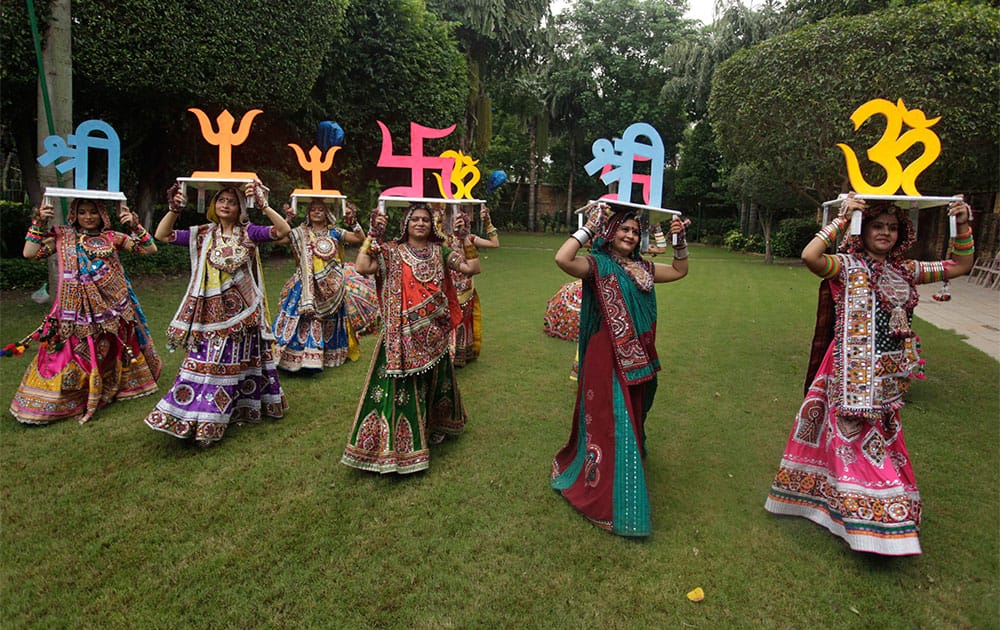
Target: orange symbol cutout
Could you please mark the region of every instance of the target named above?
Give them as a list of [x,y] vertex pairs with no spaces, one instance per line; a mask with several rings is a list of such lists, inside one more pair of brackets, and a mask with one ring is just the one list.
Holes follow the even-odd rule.
[[332,167],[333,160],[336,153],[341,147],[337,146],[331,147],[324,156],[322,152],[317,146],[311,147],[308,153],[308,158],[300,146],[291,143],[287,145],[293,149],[302,168],[311,173],[312,188],[308,189],[295,189],[292,194],[299,195],[317,194],[332,195],[340,195],[340,190],[326,190],[322,189],[321,175]]
[[256,108],[247,112],[240,121],[239,129],[234,131],[235,118],[225,109],[217,118],[218,132],[214,131],[208,117],[202,110],[195,108],[187,109],[196,115],[199,121],[202,134],[206,141],[219,147],[218,171],[197,171],[192,174],[192,178],[253,179],[257,178],[256,173],[248,172],[232,172],[232,147],[241,144],[247,139],[253,119],[263,111]]

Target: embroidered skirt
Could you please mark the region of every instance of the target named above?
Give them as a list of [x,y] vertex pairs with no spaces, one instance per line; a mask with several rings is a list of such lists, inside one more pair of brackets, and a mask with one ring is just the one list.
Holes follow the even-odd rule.
[[591,338],[581,365],[576,406],[569,441],[556,455],[552,465],[551,483],[575,508],[596,525],[623,536],[648,536],[651,532],[651,511],[642,460],[645,453],[644,415],[655,393],[655,381],[623,387],[613,366],[611,342],[602,322],[601,327]]
[[39,344],[39,349],[25,373],[10,406],[10,412],[18,421],[28,424],[44,424],[68,418],[78,419],[82,423],[91,418],[96,411],[114,401],[144,396],[157,391],[156,380],[141,349],[135,330],[123,324],[120,330],[127,333],[130,349],[136,360],[131,360],[118,337],[108,333],[102,333],[92,338],[79,339],[72,335],[59,350],[52,351],[48,343]]
[[301,370],[321,370],[325,367],[335,367],[343,364],[347,359],[356,360],[360,357],[360,350],[348,323],[346,304],[342,302],[334,312],[323,318],[300,314],[299,309],[301,294],[301,279],[289,280],[283,292],[279,311],[274,323],[273,330],[279,355],[277,366],[282,369],[293,372]]
[[447,353],[432,368],[422,373],[404,377],[387,376],[384,343],[380,336],[354,423],[341,462],[350,467],[382,473],[412,473],[429,467],[429,443],[437,441],[447,435],[454,436],[461,433],[466,423],[466,415],[452,364]]
[[345,263],[344,269],[345,295],[344,299],[347,306],[347,314],[351,328],[358,337],[375,333],[378,328],[380,320],[379,307],[375,281],[372,277],[362,275],[356,271],[353,263]]
[[262,339],[259,328],[225,337],[215,337],[204,340],[188,351],[173,386],[146,418],[145,423],[152,429],[162,431],[179,438],[193,438],[203,442],[220,441],[230,423],[259,422],[262,417],[282,418],[288,405],[279,381],[270,342]]
[[582,298],[582,280],[577,280],[562,286],[556,294],[548,301],[543,322],[543,327],[545,334],[557,338],[574,341],[578,339],[579,333],[580,313]]
[[478,357],[481,349],[482,329],[481,311],[479,298],[477,292],[473,290],[471,298],[461,305],[462,317],[462,322],[451,331],[451,351],[454,367],[462,367]]
[[921,554],[918,535],[922,506],[905,441],[898,411],[887,412],[879,421],[838,417],[830,407],[827,391],[834,383],[832,351],[828,351],[797,415],[778,471],[765,504],[766,509],[775,514],[801,516],[825,527],[833,534],[845,540],[853,550],[894,556]]

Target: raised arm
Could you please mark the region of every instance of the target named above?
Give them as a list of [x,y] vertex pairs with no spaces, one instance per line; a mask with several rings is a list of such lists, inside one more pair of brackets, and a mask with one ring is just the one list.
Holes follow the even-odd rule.
[[[132,236],[129,240],[133,241],[138,249],[138,253],[145,255],[153,254],[157,252],[157,247],[152,237],[140,222],[138,216],[134,213],[130,211],[128,207],[123,204],[119,208],[119,220],[123,226],[127,228]],[[116,246],[122,246],[127,244],[121,243],[116,243]]]
[[383,213],[376,210],[371,211],[371,226],[368,237],[365,238],[358,252],[355,262],[355,269],[360,273],[366,275],[373,275],[378,269],[378,263],[373,254],[372,250],[378,248],[382,238],[387,222],[387,216]]
[[589,206],[587,223],[564,242],[555,255],[555,261],[558,267],[573,277],[582,278],[586,277],[590,271],[590,264],[588,259],[583,257],[577,257],[577,251],[600,233],[610,211],[607,205],[602,203],[594,203]]
[[952,254],[951,260],[952,264],[945,265],[944,275],[946,279],[951,279],[968,273],[973,266],[974,251],[973,232],[970,224],[971,218],[971,208],[965,200],[953,202],[949,205],[949,216],[956,216],[957,234],[952,240],[951,246]]
[[290,233],[291,228],[283,215],[269,206],[265,200],[263,187],[259,179],[246,185],[245,190],[245,196],[253,195],[257,206],[262,208],[264,216],[268,218],[273,227],[273,239],[278,240],[284,238]]
[[480,237],[474,235],[473,240],[474,245],[478,248],[499,248],[500,244],[497,229],[492,222],[489,209],[484,205],[481,210],[480,215],[485,230],[486,238]]
[[[54,215],[53,207],[47,204],[39,207],[25,236],[25,243],[22,253],[25,259],[43,258],[52,253],[55,240],[49,233],[49,224]],[[41,250],[43,256],[38,256]]]
[[658,263],[654,265],[654,282],[660,283],[676,281],[685,277],[688,272],[688,252],[685,234],[685,223],[678,217],[674,217],[671,221],[669,233],[678,235],[677,244],[673,246],[673,262],[669,265]]
[[801,254],[801,260],[811,272],[822,278],[829,278],[836,274],[838,266],[837,258],[826,253],[827,248],[835,245],[849,225],[851,216],[855,211],[863,212],[867,204],[864,200],[855,198],[852,191],[841,205],[840,213],[832,222],[821,229],[805,247]]
[[358,221],[357,214],[357,208],[351,203],[347,203],[344,215],[344,222],[347,229],[343,233],[343,241],[348,244],[355,245],[361,244],[365,239],[365,232]]
[[187,200],[184,194],[180,192],[180,185],[176,182],[167,190],[168,210],[157,226],[154,235],[156,239],[165,242],[172,242],[174,239],[174,225],[177,218],[184,210],[187,204]]
[[586,257],[578,257],[577,253],[590,238],[582,241],[575,235],[567,239],[559,249],[555,256],[555,261],[558,267],[566,273],[577,278],[583,278],[587,276],[590,270],[590,263]]

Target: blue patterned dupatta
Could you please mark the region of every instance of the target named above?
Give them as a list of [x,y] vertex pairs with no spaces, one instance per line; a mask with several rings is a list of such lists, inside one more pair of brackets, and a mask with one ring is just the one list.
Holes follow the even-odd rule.
[[653,264],[643,260],[621,261],[602,250],[603,239],[596,239],[590,259],[592,273],[583,284],[579,346],[580,366],[577,399],[570,439],[553,461],[552,487],[595,524],[622,536],[648,536],[651,532],[651,512],[642,461],[645,451],[644,421],[655,395],[659,365],[655,347],[656,299],[652,281]]

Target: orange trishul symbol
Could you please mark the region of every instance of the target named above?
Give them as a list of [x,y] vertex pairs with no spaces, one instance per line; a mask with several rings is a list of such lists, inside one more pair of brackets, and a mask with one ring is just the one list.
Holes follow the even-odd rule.
[[191,176],[197,178],[255,178],[257,174],[250,172],[232,172],[232,147],[242,144],[248,137],[252,122],[257,115],[261,114],[262,110],[254,109],[247,112],[242,118],[238,129],[234,130],[235,119],[226,109],[217,117],[218,131],[214,131],[208,117],[202,110],[195,108],[187,109],[196,115],[199,121],[202,134],[208,143],[219,147],[218,171],[196,171]]
[[[870,161],[881,166],[885,171],[887,179],[880,185],[869,184],[864,178],[856,155],[850,147],[842,143],[836,145],[844,152],[849,178],[854,191],[864,194],[895,194],[901,188],[906,195],[920,196],[915,183],[916,178],[937,159],[941,151],[940,139],[930,128],[939,121],[940,117],[930,119],[919,109],[908,110],[900,98],[896,104],[884,99],[873,99],[858,107],[851,116],[856,131],[865,121],[878,114],[886,118],[886,127],[882,136],[876,144],[866,151]],[[922,143],[924,151],[904,169],[898,158],[917,143]],[[904,124],[911,128],[902,134]]]
[[321,175],[332,167],[333,160],[336,153],[341,147],[337,146],[329,148],[324,155],[320,148],[316,146],[311,147],[308,153],[308,158],[300,146],[289,142],[288,146],[293,149],[302,168],[311,173],[311,181],[312,187],[308,189],[295,189],[292,194],[321,194],[340,195],[340,190],[326,190],[322,189]]

